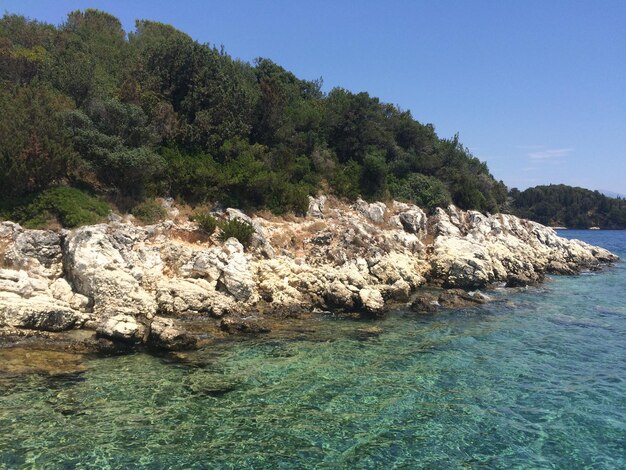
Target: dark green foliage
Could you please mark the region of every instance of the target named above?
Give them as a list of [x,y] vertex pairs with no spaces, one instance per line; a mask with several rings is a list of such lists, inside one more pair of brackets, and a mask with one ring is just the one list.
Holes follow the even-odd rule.
[[378,152],[367,153],[363,161],[363,166],[361,174],[361,187],[362,193],[367,197],[372,198],[382,198],[385,196],[387,173],[388,169],[383,155]]
[[0,177],[0,197],[18,196],[43,190],[64,180],[73,166],[76,158],[76,154],[65,134],[61,117],[65,111],[72,108],[71,100],[46,86],[16,85],[0,91]]
[[191,220],[196,222],[199,226],[201,230],[205,232],[209,236],[213,234],[215,230],[218,226],[218,220],[207,211],[200,211],[192,214]]
[[626,229],[626,201],[618,198],[609,198],[596,191],[564,185],[550,185],[548,186],[537,186],[521,192],[514,188],[510,192],[512,212],[522,217],[531,219],[546,225],[559,226],[565,226],[571,228],[588,228],[593,226],[608,229]]
[[451,197],[444,183],[435,178],[415,173],[413,173],[403,179],[399,180],[392,180],[390,183],[390,190],[392,195],[395,199],[413,202],[419,206],[427,209],[431,211],[437,207],[447,207],[451,202]]
[[417,123],[409,113],[369,95],[336,88],[326,95],[321,90],[322,80],[302,80],[269,59],[259,58],[252,65],[231,58],[224,50],[194,41],[190,36],[166,24],[143,20],[137,22],[135,31],[126,34],[118,19],[102,11],[90,9],[70,13],[66,22],[57,27],[6,14],[0,21],[0,185],[0,198],[34,198],[40,191],[62,184],[85,188],[128,206],[147,197],[172,196],[194,204],[216,201],[250,210],[266,208],[277,214],[292,211],[300,215],[308,208],[308,196],[325,190],[350,199],[399,197],[430,207],[452,201],[463,208],[497,211],[506,200],[506,187],[492,177],[487,168],[454,138],[439,139],[432,125]]
[[52,220],[58,221],[63,227],[70,228],[102,222],[111,210],[108,204],[80,190],[64,186],[47,189],[41,193],[29,203],[24,206],[13,208],[14,217],[27,228],[43,228]]
[[161,203],[153,199],[148,199],[138,204],[132,208],[131,213],[145,224],[153,224],[163,220],[167,216],[167,212]]
[[341,197],[353,200],[359,196],[361,184],[362,166],[354,161],[350,161],[343,165],[338,165],[334,173],[330,178],[330,184],[335,194]]
[[146,118],[141,109],[134,105],[123,104],[115,100],[99,101],[93,100],[86,109],[90,116],[78,110],[67,113],[64,117],[67,130],[76,149],[83,158],[85,165],[94,171],[99,181],[105,185],[116,189],[124,194],[136,197],[143,196],[147,183],[161,174],[165,166],[163,159],[151,148],[152,134],[146,123]]
[[225,241],[232,237],[236,238],[244,247],[248,246],[254,233],[254,228],[250,223],[236,219],[232,219],[219,224],[220,229],[219,240]]

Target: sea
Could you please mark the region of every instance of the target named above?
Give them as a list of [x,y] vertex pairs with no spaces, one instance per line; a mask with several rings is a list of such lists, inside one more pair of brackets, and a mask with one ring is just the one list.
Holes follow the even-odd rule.
[[[538,287],[485,291],[494,301],[481,306],[426,315],[399,309],[376,322],[329,315],[315,317],[268,335],[214,342],[202,350],[186,353],[157,355],[141,352],[109,357],[46,357],[47,365],[58,363],[58,370],[28,371],[9,366],[26,359],[0,353],[0,408],[0,468],[235,469],[626,469],[626,231],[568,231],[559,234],[602,246],[621,256],[622,260],[603,271],[552,277]],[[37,351],[20,351],[36,361]]]

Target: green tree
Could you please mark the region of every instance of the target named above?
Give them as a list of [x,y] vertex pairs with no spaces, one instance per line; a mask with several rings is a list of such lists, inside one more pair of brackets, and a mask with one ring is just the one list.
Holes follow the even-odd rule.
[[0,192],[5,196],[17,196],[44,189],[67,178],[75,163],[77,156],[64,131],[61,116],[72,107],[71,101],[57,92],[45,86],[35,85],[16,86],[9,90],[0,91],[0,161]]

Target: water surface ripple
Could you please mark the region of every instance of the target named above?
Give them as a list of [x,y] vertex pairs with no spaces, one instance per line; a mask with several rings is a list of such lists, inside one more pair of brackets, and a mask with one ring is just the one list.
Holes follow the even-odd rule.
[[[401,310],[376,323],[384,332],[376,338],[357,331],[374,324],[322,317],[304,325],[313,331],[297,335],[224,342],[187,355],[184,362],[142,354],[87,360],[83,369],[63,376],[0,373],[0,468],[489,468],[626,468],[626,264],[622,262],[600,273],[553,278],[540,287],[517,292],[494,291],[496,301],[481,307],[421,317]],[[605,246],[626,258],[626,232],[569,232],[562,233]]]

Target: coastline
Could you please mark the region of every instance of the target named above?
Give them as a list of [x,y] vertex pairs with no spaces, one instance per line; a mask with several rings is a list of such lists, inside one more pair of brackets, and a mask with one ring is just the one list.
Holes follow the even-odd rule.
[[143,346],[156,350],[182,350],[200,347],[209,339],[241,334],[261,334],[278,328],[290,318],[305,318],[331,311],[377,318],[390,308],[408,304],[416,314],[488,301],[480,291],[498,285],[517,287],[540,283],[546,274],[574,274],[584,269],[598,269],[618,258],[606,250],[559,237],[553,229],[506,214],[487,215],[450,206],[428,215],[418,207],[397,202],[387,203],[358,201],[350,206],[323,196],[311,200],[306,218],[250,217],[235,209],[228,209],[217,216],[250,222],[256,231],[249,247],[245,248],[234,237],[222,242],[199,231],[196,224],[180,218],[177,209],[168,204],[170,219],[155,225],[139,227],[128,217],[111,216],[109,223],[66,231],[26,230],[11,222],[0,222],[0,337],[5,346],[42,341],[64,350],[111,352]]

